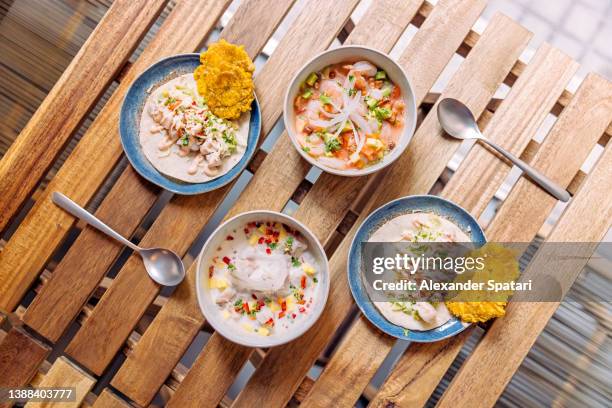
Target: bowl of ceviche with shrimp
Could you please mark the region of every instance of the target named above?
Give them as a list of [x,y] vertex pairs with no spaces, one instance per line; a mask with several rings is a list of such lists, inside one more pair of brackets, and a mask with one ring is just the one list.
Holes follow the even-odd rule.
[[413,135],[416,123],[416,107],[413,89],[406,74],[399,64],[387,55],[371,48],[360,46],[344,46],[323,52],[312,59],[295,75],[286,94],[284,104],[284,123],[292,142],[302,157],[312,164],[329,173],[345,176],[361,176],[375,172],[389,165],[400,156],[407,147]]

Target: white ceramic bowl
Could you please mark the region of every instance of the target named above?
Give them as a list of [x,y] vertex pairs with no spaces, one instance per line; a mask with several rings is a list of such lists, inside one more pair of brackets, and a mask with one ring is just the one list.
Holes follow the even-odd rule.
[[[326,172],[343,176],[361,176],[378,171],[389,165],[399,157],[407,147],[414,133],[417,117],[416,106],[414,92],[407,75],[400,65],[384,53],[368,47],[351,45],[335,48],[324,52],[316,56],[304,65],[293,78],[286,93],[284,103],[284,124],[294,146],[302,157],[308,162]],[[341,170],[325,166],[303,151],[296,137],[295,124],[295,115],[293,104],[302,84],[311,72],[319,71],[328,65],[345,61],[357,61],[365,60],[384,70],[391,81],[401,89],[402,97],[406,105],[403,118],[405,124],[404,129],[396,147],[379,162],[373,165],[359,169]]]
[[[206,319],[219,334],[233,342],[250,347],[270,347],[280,345],[293,340],[305,333],[316,321],[320,316],[325,306],[330,288],[329,266],[325,251],[313,233],[303,224],[291,217],[279,212],[260,210],[240,214],[226,221],[217,228],[206,242],[198,258],[196,278],[196,290],[199,306]],[[267,221],[283,223],[300,232],[307,241],[309,248],[316,260],[316,267],[319,272],[318,276],[318,301],[314,303],[311,312],[301,325],[292,330],[282,334],[276,334],[272,336],[262,336],[255,333],[251,333],[231,325],[229,321],[223,318],[209,292],[208,284],[208,268],[217,247],[222,242],[237,228],[241,230],[246,223],[258,221]]]

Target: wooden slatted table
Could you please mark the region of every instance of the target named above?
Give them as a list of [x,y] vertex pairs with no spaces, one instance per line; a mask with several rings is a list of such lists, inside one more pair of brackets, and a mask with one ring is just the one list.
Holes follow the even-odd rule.
[[[304,62],[339,39],[345,44],[362,44],[399,55],[398,60],[412,79],[421,120],[408,150],[384,173],[349,180],[324,173],[313,183],[306,178],[311,167],[299,157],[284,131],[269,151],[259,150],[249,169],[254,174],[224,218],[252,209],[283,210],[290,200],[299,206],[293,215],[308,225],[325,245],[330,257],[331,291],[325,311],[313,329],[291,343],[268,350],[255,350],[234,344],[213,332],[190,368],[179,363],[199,332],[209,329],[198,308],[195,292],[195,263],[187,255],[188,278],[168,296],[160,296],[160,287],[148,278],[137,255],[120,258],[123,247],[85,226],[55,265],[48,262],[76,224],[74,219],[51,203],[50,194],[59,190],[86,206],[123,158],[117,128],[120,105],[131,82],[150,64],[168,55],[199,50],[229,5],[229,0],[179,0],[143,53],[117,77],[125,62],[167,2],[160,0],[116,1],[0,164],[0,230],[7,227],[112,79],[121,83],[48,186],[34,195],[35,203],[19,223],[0,253],[0,386],[61,385],[77,387],[77,405],[101,407],[147,406],[155,399],[176,407],[225,405],[283,407],[291,401],[308,406],[352,406],[361,396],[396,342],[356,315],[345,277],[347,250],[357,227],[374,208],[401,196],[430,192],[461,144],[444,136],[433,110],[439,96],[462,99],[477,116],[485,134],[532,164],[575,194],[546,240],[598,242],[610,227],[612,179],[612,84],[596,74],[589,74],[574,94],[565,89],[579,66],[560,50],[544,43],[527,63],[519,59],[532,34],[502,14],[495,15],[481,34],[471,29],[486,5],[486,0],[441,0],[434,6],[424,0],[375,0],[356,23],[350,18],[359,0],[308,0],[254,78],[262,113],[262,140],[269,136],[282,113],[282,97],[292,75]],[[122,170],[95,213],[124,235],[140,239],[143,246],[166,246],[185,256],[235,184],[198,196],[168,196],[144,180],[129,166]],[[438,403],[443,406],[493,406],[555,309],[558,303],[511,303],[505,317],[492,323]],[[380,388],[369,392],[371,406],[424,406],[472,332],[472,328],[458,336],[433,344],[410,344]],[[510,172],[511,165],[486,147],[475,144],[440,193],[480,217]],[[527,179],[520,178],[485,229],[490,240],[525,242],[534,238],[558,202]],[[257,57],[294,5],[294,0],[244,0],[219,34],[223,39],[244,45],[251,58]],[[440,95],[429,93],[453,56],[464,58]],[[256,369],[234,400],[226,396],[229,389],[249,359]],[[557,118],[541,144],[532,140],[550,114]],[[325,350],[327,358],[321,375],[315,380],[306,374]],[[580,167],[598,144],[602,154],[587,175]],[[536,256],[524,273],[534,277],[546,262]],[[405,48],[395,47],[409,25],[416,31]],[[58,343],[66,347],[50,365],[45,359]],[[580,265],[562,276],[568,288],[581,270]],[[502,100],[492,99],[502,83],[511,88]]]

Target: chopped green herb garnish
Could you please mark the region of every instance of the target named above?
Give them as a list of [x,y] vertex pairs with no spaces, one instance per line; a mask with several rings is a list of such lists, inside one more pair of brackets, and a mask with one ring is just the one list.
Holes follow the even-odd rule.
[[337,151],[341,149],[341,144],[338,138],[333,136],[331,136],[325,137],[325,151],[329,153]]
[[302,147],[302,150],[307,153],[310,152],[310,148],[308,147]]
[[353,76],[352,74],[348,76],[349,82],[354,82],[355,79],[354,74]]
[[243,301],[240,297],[234,304],[235,307],[241,307],[243,305]]
[[390,118],[392,113],[390,109],[386,108],[376,107],[373,111],[377,119],[382,120]]
[[236,266],[233,264],[228,264],[228,269],[232,271],[236,269]]
[[294,267],[298,267],[302,264],[301,263],[298,258],[294,257],[291,257],[292,264]]
[[164,103],[165,106],[167,106],[171,104],[174,104],[176,102],[176,98],[172,97],[168,97]]
[[232,134],[228,134],[227,132],[223,132],[222,138],[228,147],[229,152],[232,153],[236,152],[237,148],[237,141],[234,135]]
[[313,281],[314,283],[318,283],[318,279],[315,277],[313,277]]
[[386,72],[381,70],[375,74],[375,79],[377,80],[381,80],[386,78]]
[[312,95],[313,93],[311,89],[307,89],[307,90],[303,92],[302,97],[305,99],[309,99]]
[[349,89],[348,94],[350,96],[355,96],[357,92],[357,90],[353,88],[351,89]]
[[277,248],[278,244],[275,242],[271,242],[273,243],[269,243],[268,246],[269,248],[273,250]]
[[290,236],[286,239],[285,246],[285,252],[291,252],[293,243],[294,242],[294,238],[291,236]]

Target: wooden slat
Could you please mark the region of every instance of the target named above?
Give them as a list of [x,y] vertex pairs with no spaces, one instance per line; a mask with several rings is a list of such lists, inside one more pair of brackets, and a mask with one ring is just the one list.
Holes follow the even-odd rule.
[[[92,388],[95,383],[95,379],[77,367],[64,357],[59,357],[53,364],[47,373],[37,387],[59,387],[63,388],[68,387],[75,387],[76,391],[76,401],[68,405],[77,407],[82,403],[87,394]],[[55,402],[29,402],[24,406],[28,408],[38,408],[53,407],[57,405]]]
[[[537,130],[544,116],[550,112],[567,84],[578,68],[578,64],[560,51],[547,44],[543,44],[512,88],[519,97],[505,100],[496,112],[496,116],[507,117],[506,111],[528,106],[524,111],[514,115],[513,122],[504,127],[490,126],[487,138],[500,143],[513,154],[518,155],[522,152]],[[478,143],[463,160],[470,165],[461,167],[445,188],[447,194],[457,197],[463,197],[463,205],[470,209],[478,217],[485,209],[495,191],[500,187],[511,168],[507,160],[501,160],[500,155]],[[468,184],[463,182],[465,178],[481,181],[475,184]],[[479,175],[473,178],[462,174],[468,172]]]
[[[197,333],[204,321],[201,312],[197,306],[184,308],[182,303],[173,303],[162,309],[162,314],[156,318],[132,351],[112,381],[112,385],[140,405],[147,405],[173,369]],[[245,48],[253,58],[259,53],[265,44],[294,2],[293,0],[281,2],[274,0],[254,0],[246,3],[239,8],[220,35],[230,42],[241,43],[245,40],[249,43]],[[177,288],[174,298],[178,299],[195,298],[193,274],[188,274],[185,282]],[[245,32],[238,27],[251,27],[256,24],[261,24],[263,20],[267,25],[260,28],[257,36],[251,35],[252,31]],[[173,332],[172,342],[167,341],[167,332]]]
[[166,0],[119,0],[114,3],[84,44],[0,162],[0,232],[4,229],[50,166],[64,144],[77,128],[136,47],[165,5]]
[[[49,347],[37,341],[20,328],[12,327],[0,342],[0,387],[22,387],[26,386],[36,373],[38,367],[45,359],[51,350]],[[7,408],[13,404],[0,402],[0,407]]]
[[[78,312],[123,247],[91,228],[87,228],[77,239],[56,269],[50,282],[35,299],[24,317],[25,321],[42,335],[55,342]],[[129,165],[96,212],[97,216],[126,236],[130,236],[138,226],[143,218],[154,202],[159,190],[138,176]],[[282,8],[280,2],[275,9],[275,13],[257,14],[259,20],[269,19],[276,17],[277,21],[265,30],[261,30],[261,37],[251,36],[247,39],[255,57],[269,36],[288,7]],[[224,36],[230,40],[241,42],[242,38],[232,37],[236,24],[243,23],[248,16],[244,10],[254,13],[260,1],[250,1],[245,4],[245,8],[239,8],[223,32]],[[208,17],[209,26],[202,25],[206,21],[195,21],[201,25],[200,42],[208,32],[214,21]],[[95,256],[83,257],[82,253],[95,254]],[[183,9],[185,12],[193,14],[192,10]],[[65,296],[67,289],[72,295]],[[139,198],[135,204],[133,197]],[[179,15],[177,21],[184,17]],[[48,317],[53,310],[52,318]],[[230,34],[226,34],[226,30],[230,30]],[[74,271],[82,271],[76,275]]]
[[[193,403],[194,399],[201,404],[215,404],[223,395],[251,353],[250,349],[234,345],[215,333],[198,358],[181,386],[169,404],[176,406]],[[396,17],[391,17],[390,13],[392,9],[388,7],[388,2],[375,2],[366,12],[366,16],[362,21],[370,21],[370,16],[388,17],[396,22],[394,32],[387,30],[377,34],[372,33],[365,44],[372,44],[388,51],[399,37],[419,6],[420,1],[410,3],[405,3],[401,13],[395,10]],[[272,203],[268,203],[266,208],[280,211],[291,193],[291,186],[283,187],[286,193],[274,195],[279,198]],[[263,207],[262,200],[266,198],[262,194],[252,200],[249,196],[243,193],[237,204],[245,202],[256,208]],[[198,310],[195,294],[191,288],[189,298],[179,297],[178,299],[192,310]],[[346,43],[354,43],[353,34],[360,37],[364,36],[365,29],[359,23],[348,37]],[[211,380],[204,382],[204,374],[212,371],[217,372],[223,369],[224,375],[215,376],[213,384]],[[265,179],[265,175],[258,170],[251,183],[259,183]],[[296,167],[290,161],[286,159],[283,167]],[[195,266],[188,271],[189,275],[196,275]],[[225,218],[229,217],[237,211],[235,206]],[[300,157],[294,157],[295,161],[300,162]],[[370,25],[366,23],[365,27],[371,29]],[[280,141],[274,147],[275,152]],[[172,297],[169,304],[175,301]],[[192,391],[196,389],[200,390],[196,393]],[[454,51],[450,50],[449,55]]]
[[128,408],[132,406],[122,399],[107,388],[105,388],[100,394],[93,404],[93,408]]
[[197,49],[226,7],[230,0],[215,1],[181,0],[176,5],[154,38],[126,74],[124,79],[80,141],[75,149],[41,195],[0,254],[0,310],[13,310],[23,295],[74,222],[74,218],[52,203],[50,196],[53,191],[60,191],[78,203],[84,205],[92,198],[122,155],[122,150],[117,128],[120,108],[127,90],[136,77],[153,63],[163,57],[183,52],[190,52]]
[[[125,340],[159,290],[159,286],[148,277],[138,256],[130,257],[92,313],[65,351],[95,373],[101,373]],[[262,126],[263,132],[272,128],[282,110],[281,97],[292,74],[312,51],[321,50],[332,41],[356,5],[356,0],[345,0],[335,3],[334,13],[322,14],[318,12],[324,7],[323,0],[318,0],[322,4],[312,3],[302,13],[301,18],[283,39],[260,73],[255,77],[255,84],[262,111]],[[166,207],[141,241],[141,245],[167,247],[183,255],[230,188],[232,184],[204,195],[175,197]],[[314,31],[318,36],[305,35]]]
[[[532,163],[538,169],[551,176],[562,185],[567,185],[571,179],[571,173],[579,168],[611,119],[612,97],[612,88],[608,82],[596,75],[590,74],[585,80],[572,100],[563,112],[542,145]],[[435,388],[465,343],[472,330],[467,330],[460,340],[449,339],[445,341],[428,344],[413,344],[402,357],[371,403],[372,406],[383,407],[392,404],[424,405]],[[487,229],[487,235],[491,240],[499,242],[529,242],[536,234],[557,201],[528,180],[521,178]],[[580,138],[577,144],[576,135]]]
[[[567,83],[577,68],[577,64],[571,62],[571,58],[545,44],[538,51],[527,68],[518,79],[486,128],[485,135],[505,146],[511,145],[519,145],[515,150],[520,153],[521,144],[523,148],[543,121]],[[353,354],[354,344],[367,344],[373,342],[380,336],[380,332],[364,325],[355,325],[346,335],[347,340],[336,352],[321,376],[314,385],[311,395],[303,402],[307,406],[316,405],[320,406],[332,400],[340,399],[347,404],[355,402],[391,349],[393,343],[377,347],[375,352],[371,353],[367,363],[361,360],[357,361],[349,367],[344,367],[343,361]],[[470,201],[475,195],[488,203],[504,179],[495,172],[486,170],[490,167],[500,172],[507,166],[484,148],[482,156],[474,158],[472,153],[479,147],[475,147],[468,155],[467,166],[463,166],[450,180],[463,187],[460,190],[449,188],[450,183],[444,188],[444,196],[463,206],[477,216],[481,213],[474,200]],[[466,167],[477,171],[461,172]],[[342,378],[338,375],[342,371]]]
[[[473,406],[492,407],[531,348],[538,336],[554,313],[560,302],[511,302],[504,317],[496,320],[464,364],[439,402],[439,407]],[[596,168],[591,173],[578,193],[549,236],[546,242],[585,242],[596,243],[600,241],[611,227],[612,213],[612,202],[609,195],[612,190],[612,145],[608,145]],[[581,253],[571,266],[563,262],[554,262],[555,258],[562,255],[559,249],[550,248],[546,250],[537,252],[534,259],[523,273],[522,281],[545,275],[556,276],[564,295],[587,263],[589,254]],[[595,250],[597,244],[593,244],[591,251]],[[487,372],[486,379],[481,373]]]
[[[348,312],[352,301],[346,280],[346,255],[356,227],[353,227],[333,256],[330,264],[332,285],[325,311],[312,330],[292,343],[271,350],[235,402],[238,407],[254,403],[275,406],[286,403],[317,356]],[[480,40],[472,50],[449,84],[446,95],[464,100],[473,111],[480,114],[499,85],[511,68],[530,37],[527,31],[506,17],[498,14],[494,17]],[[405,180],[403,183],[382,183],[374,192],[368,208],[355,224],[359,225],[367,213],[375,206],[412,191],[426,191],[435,181],[458,146],[457,142],[445,141],[442,137],[442,132],[435,116],[430,114],[425,119],[407,150],[387,173],[386,180]],[[268,384],[275,384],[276,388],[274,393],[263,392]],[[376,353],[374,348],[370,353]]]

